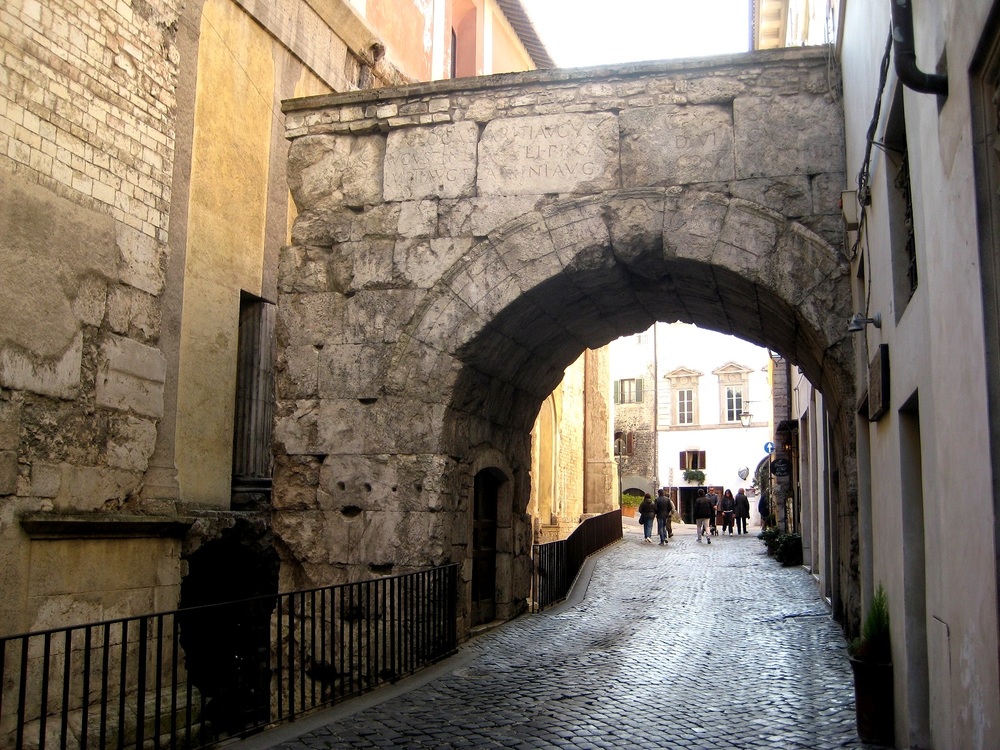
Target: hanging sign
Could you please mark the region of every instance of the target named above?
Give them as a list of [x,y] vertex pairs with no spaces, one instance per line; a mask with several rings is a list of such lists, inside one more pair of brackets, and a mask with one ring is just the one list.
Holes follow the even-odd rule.
[[778,477],[789,476],[791,473],[791,463],[789,459],[785,458],[777,458],[771,464],[771,473]]

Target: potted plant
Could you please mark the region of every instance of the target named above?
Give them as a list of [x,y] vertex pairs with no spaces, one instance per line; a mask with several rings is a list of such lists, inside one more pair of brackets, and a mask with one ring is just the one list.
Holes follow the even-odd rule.
[[684,480],[690,483],[703,484],[706,477],[704,471],[697,469],[685,469],[683,472],[683,476]]
[[634,517],[638,507],[642,502],[644,496],[624,493],[621,496],[620,503],[622,511],[622,515],[628,517]]
[[854,677],[857,725],[859,738],[866,743],[892,747],[894,743],[894,704],[888,600],[883,587],[879,584],[866,616],[860,636],[851,641],[848,648],[850,661]]

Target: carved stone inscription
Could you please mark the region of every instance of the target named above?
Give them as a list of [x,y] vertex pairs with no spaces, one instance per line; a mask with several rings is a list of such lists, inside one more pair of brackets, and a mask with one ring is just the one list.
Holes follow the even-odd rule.
[[437,197],[442,198],[471,197],[475,183],[477,126],[472,121],[430,127],[395,130],[388,135],[384,168],[384,199],[391,201],[412,200]]
[[844,171],[843,132],[843,113],[840,104],[824,97],[801,94],[794,96],[735,99],[734,104],[737,179],[805,174],[835,173]]
[[492,121],[486,126],[480,142],[478,184],[480,195],[501,195],[578,192],[611,189],[618,186],[618,126],[614,115],[600,115],[549,116],[506,118]]
[[733,130],[731,113],[728,108],[708,105],[695,107],[666,106],[635,109],[624,112],[621,117],[622,143],[622,167],[625,186],[656,186],[732,180],[734,175]]

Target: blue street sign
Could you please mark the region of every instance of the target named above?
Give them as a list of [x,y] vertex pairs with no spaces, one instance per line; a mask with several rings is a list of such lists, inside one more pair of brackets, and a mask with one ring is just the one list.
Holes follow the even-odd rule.
[[773,441],[769,441],[764,444],[765,453],[769,454],[774,453],[775,449],[775,445]]

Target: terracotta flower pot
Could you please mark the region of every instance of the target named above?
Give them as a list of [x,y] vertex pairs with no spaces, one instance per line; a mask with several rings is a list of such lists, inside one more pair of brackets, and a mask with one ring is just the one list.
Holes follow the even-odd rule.
[[626,517],[635,517],[637,508],[634,506],[622,506],[622,515]]

